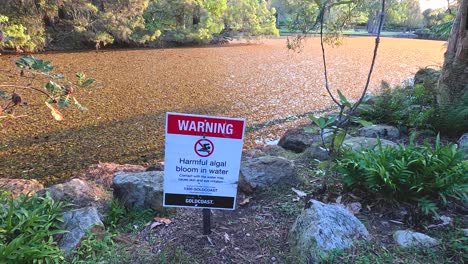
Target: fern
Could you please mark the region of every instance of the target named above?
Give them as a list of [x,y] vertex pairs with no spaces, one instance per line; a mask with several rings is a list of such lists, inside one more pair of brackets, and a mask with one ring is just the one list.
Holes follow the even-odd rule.
[[338,167],[343,176],[343,184],[350,189],[360,189],[367,193],[370,197],[382,199],[391,202],[417,202],[421,211],[427,214],[437,212],[437,204],[446,204],[449,199],[467,202],[468,182],[468,161],[464,160],[462,154],[455,145],[441,145],[438,138],[435,148],[429,145],[415,146],[413,143],[407,146],[402,145],[398,147],[378,146],[376,148],[359,152],[345,151],[343,158],[338,161]]

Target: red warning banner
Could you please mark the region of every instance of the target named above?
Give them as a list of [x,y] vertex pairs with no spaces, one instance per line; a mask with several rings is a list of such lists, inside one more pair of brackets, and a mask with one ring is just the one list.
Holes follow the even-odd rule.
[[239,139],[243,139],[244,120],[239,119],[219,118],[215,118],[189,115],[167,114],[167,133],[172,134],[188,135],[212,137]]

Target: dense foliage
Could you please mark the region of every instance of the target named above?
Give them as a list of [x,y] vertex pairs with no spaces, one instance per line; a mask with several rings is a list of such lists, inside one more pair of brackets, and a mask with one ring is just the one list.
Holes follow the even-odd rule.
[[437,213],[437,202],[447,203],[450,198],[466,203],[468,199],[467,195],[468,187],[468,161],[463,159],[463,153],[458,150],[456,145],[441,145],[438,139],[434,148],[428,144],[417,146],[413,143],[407,146],[401,144],[399,147],[379,146],[374,149],[359,151],[346,151],[344,157],[338,161],[340,170],[343,174],[343,182],[349,189],[359,189],[372,197],[390,202],[417,202],[424,213]]
[[250,0],[139,0],[132,1],[126,0],[83,0],[77,1],[71,0],[57,1],[43,0],[39,1],[29,0],[6,0],[0,7],[0,31],[9,38],[1,44],[0,48],[33,51],[49,48],[74,48],[86,46],[94,46],[98,48],[112,43],[122,46],[158,45],[158,40],[165,42],[192,43],[209,42],[228,32],[237,31],[251,36],[262,35],[277,35],[278,31],[275,26],[275,10],[268,7],[266,1]]
[[374,123],[382,123],[394,125],[407,130],[416,129],[428,129],[432,128],[428,121],[433,116],[435,100],[431,93],[421,84],[414,86],[400,86],[393,88],[387,83],[383,83],[379,94],[360,106],[359,111],[359,115],[363,118]]
[[9,193],[0,190],[0,231],[0,263],[63,263],[63,253],[58,247],[53,237],[64,232],[60,229],[61,219],[61,213],[65,205],[61,203],[54,202],[48,195],[44,197],[23,195],[18,198],[13,198]]
[[437,105],[436,98],[437,91],[435,89],[438,77],[438,74],[431,78],[428,78],[425,82],[414,85],[392,87],[386,83],[382,84],[380,92],[359,107],[358,111],[358,115],[364,119],[373,123],[382,123],[396,125],[405,132],[420,130],[430,131],[452,136],[459,136],[468,130],[468,122],[465,117],[468,116],[468,92],[449,105]]

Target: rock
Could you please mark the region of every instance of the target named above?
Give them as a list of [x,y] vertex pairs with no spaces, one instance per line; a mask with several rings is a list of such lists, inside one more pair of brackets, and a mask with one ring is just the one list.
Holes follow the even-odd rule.
[[54,201],[60,201],[73,204],[73,208],[78,208],[91,206],[95,206],[101,208],[112,198],[106,191],[92,183],[79,179],[73,179],[68,182],[61,184],[54,185],[40,191],[39,194],[43,194],[48,191]]
[[63,234],[58,243],[59,247],[64,251],[66,256],[71,254],[72,252],[79,244],[84,238],[89,230],[94,233],[98,233],[104,230],[104,226],[102,222],[99,217],[97,209],[94,207],[86,207],[65,212],[63,215],[64,226],[63,229],[69,232]]
[[6,178],[0,178],[0,188],[1,188],[12,193],[13,197],[17,197],[21,194],[23,194],[32,195],[41,190],[45,187],[44,186],[36,180],[13,179]]
[[[300,126],[300,127],[288,130],[286,132],[280,140],[278,144],[280,146],[287,150],[289,150],[298,153],[303,153],[306,149],[314,144],[318,145],[322,144],[322,139],[320,135],[320,130],[314,126],[314,128],[305,126]],[[333,135],[333,130],[331,129],[325,128],[322,133],[323,137],[325,143],[331,143],[331,137],[329,137]],[[307,128],[312,129],[316,132],[306,132],[304,129]],[[347,134],[345,138],[350,138]]]
[[111,187],[114,174],[121,171],[126,172],[143,172],[147,169],[145,167],[138,165],[123,164],[109,163],[100,163],[91,166],[85,171],[79,175],[78,179],[79,178],[94,182],[99,185],[101,185],[108,189]]
[[113,182],[114,192],[114,196],[120,200],[127,208],[152,209],[156,211],[160,211],[164,208],[162,207],[163,189],[163,182],[164,172],[160,171],[149,171],[147,172],[130,173],[124,172],[120,172],[116,173]]
[[240,172],[239,188],[246,193],[251,193],[254,189],[267,187],[279,182],[283,183],[294,179],[295,173],[295,167],[294,162],[282,157],[268,156],[262,156],[260,157],[242,161],[241,163]]
[[436,86],[440,76],[440,72],[441,71],[430,68],[425,68],[417,71],[414,78],[414,85],[421,84],[422,84],[428,89],[434,89]]
[[397,139],[400,137],[400,133],[399,129],[393,126],[385,125],[373,125],[371,126],[363,127],[358,130],[360,136],[365,137],[376,138],[393,139]]
[[438,241],[422,233],[415,232],[408,230],[397,230],[393,235],[393,237],[396,243],[400,246],[404,248],[411,247],[431,247],[436,246],[440,243]]
[[260,150],[267,155],[274,156],[279,156],[283,157],[287,155],[287,151],[283,148],[278,145],[266,145]]
[[461,229],[461,230],[465,236],[468,236],[468,228],[463,228],[465,229]]
[[326,160],[327,160],[330,158],[328,153],[327,150],[317,145],[312,145],[305,150],[303,154],[303,157],[307,159],[316,159],[321,161]]
[[[353,150],[358,151],[364,149],[368,149],[376,147],[378,144],[378,139],[374,138],[360,137],[351,137],[349,138],[344,140],[343,145],[344,146],[350,147]],[[384,139],[380,139],[382,146],[390,146],[395,147],[399,145],[389,140]]]
[[285,133],[281,138],[278,144],[280,146],[287,150],[293,151],[297,153],[303,152],[307,147],[311,146],[314,142],[318,142],[320,140],[319,133],[307,132],[303,129],[306,127],[297,127],[299,128],[288,129]]
[[338,205],[328,205],[315,200],[309,200],[308,206],[296,220],[289,234],[289,239],[291,247],[300,258],[306,263],[316,263],[331,250],[345,249],[351,246],[353,242],[362,239],[367,239],[369,234],[366,228],[357,218],[342,207]]
[[241,160],[247,160],[260,157],[262,156],[266,156],[267,154],[262,151],[261,149],[256,148],[254,149],[243,150],[242,153]]
[[458,144],[459,149],[461,150],[464,155],[465,159],[468,159],[468,133],[464,133],[457,142]]
[[158,163],[157,163],[148,167],[146,170],[147,171],[164,171],[164,162],[160,162]]

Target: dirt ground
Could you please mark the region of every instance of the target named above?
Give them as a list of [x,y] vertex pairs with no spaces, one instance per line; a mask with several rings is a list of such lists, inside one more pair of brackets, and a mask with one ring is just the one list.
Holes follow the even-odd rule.
[[[286,50],[286,39],[273,39],[258,41],[254,43],[234,43],[222,46],[145,50],[116,50],[63,52],[38,54],[37,57],[52,61],[58,72],[71,77],[78,71],[83,71],[89,76],[97,79],[97,87],[78,91],[77,96],[89,110],[83,113],[72,109],[64,110],[65,120],[60,122],[53,121],[49,110],[44,105],[45,98],[22,91],[23,99],[31,104],[18,112],[29,116],[17,119],[0,130],[0,177],[38,179],[46,185],[64,181],[88,166],[100,162],[111,162],[149,165],[163,159],[165,113],[170,111],[246,118],[249,127],[273,120],[282,119],[331,106],[331,99],[324,93],[323,69],[318,38],[307,39],[303,51],[296,53]],[[420,68],[428,66],[439,67],[443,61],[444,42],[435,41],[383,38],[381,44],[371,84],[371,90],[375,90],[382,80],[397,84],[411,76]],[[374,38],[364,37],[345,38],[343,46],[335,48],[327,47],[328,68],[332,90],[340,89],[348,98],[357,98],[364,84],[371,61]],[[31,84],[41,87],[45,82],[30,77],[20,78],[12,61],[20,56],[1,55],[0,60],[0,84]],[[247,130],[244,148],[250,148],[257,142],[277,139],[288,127],[307,120],[302,119],[270,126],[264,129]]]

